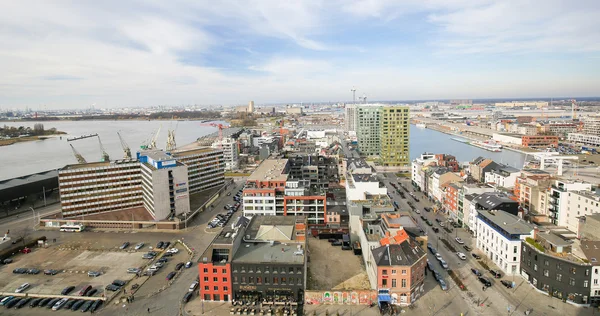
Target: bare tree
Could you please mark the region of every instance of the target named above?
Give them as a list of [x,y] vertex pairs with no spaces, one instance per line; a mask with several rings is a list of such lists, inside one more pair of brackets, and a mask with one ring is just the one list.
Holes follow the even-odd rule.
[[44,134],[44,125],[40,123],[36,123],[35,125],[34,123],[34,134],[36,135],[40,135]]
[[31,227],[23,227],[23,228],[16,230],[13,235],[16,238],[13,240],[13,244],[15,244],[20,241],[24,245],[25,245],[25,241],[27,237],[29,237],[33,230]]

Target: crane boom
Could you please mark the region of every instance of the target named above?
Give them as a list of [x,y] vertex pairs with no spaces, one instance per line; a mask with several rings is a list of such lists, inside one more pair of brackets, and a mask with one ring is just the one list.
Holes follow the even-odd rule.
[[83,156],[76,150],[72,144],[70,144],[71,150],[72,148],[73,153],[79,164],[86,164],[87,162]]
[[155,149],[157,148],[156,143],[158,136],[162,127],[162,123],[159,127],[159,128],[156,133],[152,138],[149,147],[149,149]]
[[110,160],[109,156],[104,147],[101,141],[100,136],[98,136],[99,145],[101,150],[101,161],[106,162],[110,161]]
[[117,132],[119,138],[121,143],[122,149],[123,147],[124,157],[126,159],[131,159],[131,151],[129,146],[125,141],[119,132]]

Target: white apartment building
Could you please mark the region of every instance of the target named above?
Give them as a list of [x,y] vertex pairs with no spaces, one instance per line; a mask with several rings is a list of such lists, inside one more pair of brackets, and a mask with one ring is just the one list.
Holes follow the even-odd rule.
[[568,141],[586,145],[595,146],[600,146],[600,136],[588,134],[574,133],[569,133],[568,136]]
[[223,151],[225,166],[225,170],[237,170],[239,167],[239,151],[238,144],[237,140],[229,137],[223,139],[220,141],[218,140],[212,144],[212,148],[224,150]]
[[591,135],[600,136],[600,118],[589,118],[585,120],[584,121],[583,131],[582,129],[583,134]]
[[173,158],[184,164],[188,167],[189,191],[190,194],[209,189],[224,184],[224,172],[225,164],[223,150],[204,147],[202,148],[194,149],[185,151],[181,151],[172,153]]
[[500,187],[509,188],[513,188],[515,185],[517,177],[520,175],[520,170],[506,165],[499,165],[495,168],[490,171],[485,173],[485,183],[495,185]]
[[436,163],[435,154],[429,153],[423,153],[419,157],[412,161],[411,166],[412,173],[411,175],[411,179],[414,185],[417,185],[420,189],[424,189],[423,180],[423,174],[421,171],[422,168],[433,163]]
[[348,132],[352,131],[356,131],[356,105],[354,104],[347,104],[345,108],[345,131]]
[[[589,183],[565,180],[556,180],[554,185],[551,188],[549,196],[549,203],[548,210],[552,223],[559,226],[566,226],[570,223],[573,225],[577,225],[576,215],[577,209],[581,212],[577,205],[581,205],[578,201],[570,199],[569,193],[573,193],[575,191],[586,191],[591,192],[592,185]],[[572,231],[577,231],[576,229]]]
[[593,191],[587,191],[573,191],[567,192],[561,195],[561,199],[565,200],[566,209],[565,224],[568,229],[572,231],[578,231],[579,221],[579,217],[594,214],[600,213],[600,193]]
[[366,195],[387,195],[387,187],[379,181],[376,175],[370,174],[355,174],[350,171],[347,173],[346,184],[346,195],[348,201],[362,200],[366,200]]
[[522,219],[518,217],[503,211],[491,211],[479,210],[477,215],[476,238],[476,247],[480,250],[502,270],[505,275],[518,275],[520,270],[521,250],[521,242],[528,237],[533,237],[533,233],[534,227]]
[[276,140],[274,137],[270,136],[261,136],[259,137],[253,137],[252,139],[252,143],[254,147],[262,147],[263,144],[269,144]]

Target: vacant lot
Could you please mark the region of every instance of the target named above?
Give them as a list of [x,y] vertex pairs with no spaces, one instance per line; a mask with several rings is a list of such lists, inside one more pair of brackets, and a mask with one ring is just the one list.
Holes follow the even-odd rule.
[[370,288],[367,276],[362,263],[362,257],[355,255],[353,251],[349,250],[341,250],[341,246],[333,246],[325,239],[321,240],[313,238],[308,238],[308,248],[310,252],[310,261],[308,264],[309,277],[307,286],[309,290],[353,289],[368,289]]
[[[15,256],[15,262],[0,269],[0,292],[13,292],[20,285],[26,282],[31,284],[31,288],[26,293],[53,294],[58,294],[67,286],[74,286],[78,289],[88,284],[99,290],[97,296],[101,296],[104,287],[116,279],[125,280],[131,279],[133,275],[126,272],[127,268],[143,266],[147,261],[141,258],[141,252],[113,251],[71,250],[66,248],[50,247],[48,248],[36,248],[31,254]],[[42,270],[38,275],[18,274],[13,274],[12,271],[17,268],[36,268]],[[61,271],[55,275],[43,275],[44,269],[55,269]],[[87,271],[98,271],[103,272],[101,276],[93,278],[87,275]]]

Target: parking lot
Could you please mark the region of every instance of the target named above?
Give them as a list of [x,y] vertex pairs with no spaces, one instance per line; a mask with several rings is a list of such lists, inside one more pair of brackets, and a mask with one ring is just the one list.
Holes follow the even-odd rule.
[[369,281],[362,262],[362,257],[355,255],[352,250],[342,250],[340,246],[332,246],[327,239],[308,238],[308,245],[310,262],[308,264],[309,278],[307,284],[308,290],[352,289],[370,289]]

